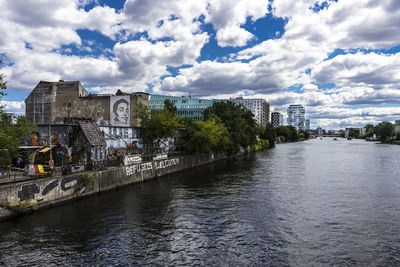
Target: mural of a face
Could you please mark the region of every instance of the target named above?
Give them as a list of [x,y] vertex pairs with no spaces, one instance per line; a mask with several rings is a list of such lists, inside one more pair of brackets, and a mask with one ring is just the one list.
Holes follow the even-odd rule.
[[128,104],[125,100],[121,100],[119,104],[118,102],[113,106],[117,108],[115,108],[115,121],[118,121],[124,124],[127,124],[128,120],[129,109]]
[[110,119],[111,125],[116,126],[129,126],[130,118],[130,100],[129,96],[112,96],[110,100],[110,108],[111,114]]
[[39,134],[37,133],[32,133],[32,145],[34,146],[38,146],[40,145],[39,140]]

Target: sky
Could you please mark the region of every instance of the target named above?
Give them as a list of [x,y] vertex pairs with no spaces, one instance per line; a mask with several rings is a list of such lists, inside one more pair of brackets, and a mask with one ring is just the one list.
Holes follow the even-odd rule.
[[0,57],[2,61],[0,73],[6,75],[8,95],[2,99],[7,111],[24,114],[24,101],[39,81],[79,80],[90,93],[114,93],[119,89],[126,92],[143,92],[180,96],[189,95],[207,98],[225,98],[241,96],[249,98],[263,98],[269,102],[271,110],[285,113],[290,104],[304,104],[312,128],[338,129],[342,127],[359,126],[400,119],[400,0],[335,0],[323,1],[301,0],[168,0],[0,0]]

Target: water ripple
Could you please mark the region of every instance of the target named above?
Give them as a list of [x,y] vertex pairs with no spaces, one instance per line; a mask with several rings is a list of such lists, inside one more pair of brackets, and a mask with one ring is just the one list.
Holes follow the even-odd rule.
[[0,224],[0,265],[17,266],[99,265],[188,266],[322,266],[326,265],[349,266],[400,266],[400,163],[397,156],[399,147],[375,144],[358,141],[320,139],[298,143],[279,145],[274,149],[245,157],[195,169],[72,203]]

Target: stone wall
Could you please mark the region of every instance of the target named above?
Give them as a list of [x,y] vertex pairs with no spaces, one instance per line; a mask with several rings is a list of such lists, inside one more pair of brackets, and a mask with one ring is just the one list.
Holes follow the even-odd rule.
[[[0,206],[17,207],[24,203],[31,207],[40,208],[82,197],[114,189],[123,186],[144,181],[150,179],[163,176],[175,172],[196,167],[226,158],[223,154],[203,154],[197,155],[171,158],[131,165],[112,168],[107,170],[75,174],[59,177],[49,177],[7,185],[0,186]],[[2,220],[0,215],[0,221]]]

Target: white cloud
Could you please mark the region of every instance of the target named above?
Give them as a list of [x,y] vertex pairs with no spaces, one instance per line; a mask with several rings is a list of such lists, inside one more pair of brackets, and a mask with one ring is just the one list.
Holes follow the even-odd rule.
[[25,103],[22,101],[0,101],[0,105],[3,106],[4,106],[4,110],[7,112],[21,115],[25,114]]
[[251,18],[251,20],[255,21],[260,18],[265,16],[268,12],[268,5],[267,1],[261,0],[246,1],[242,0],[235,1],[223,0],[210,1],[209,10],[209,14],[207,17],[207,21],[213,24],[214,28],[217,32],[216,39],[221,47],[232,46],[244,46],[247,42],[253,38],[253,35],[239,26],[246,24],[246,18]]
[[218,41],[219,46],[223,47],[232,46],[245,46],[247,42],[253,38],[253,35],[245,30],[237,26],[229,26],[231,27],[226,27],[222,29],[217,32],[216,38]]
[[191,68],[180,69],[180,74],[176,77],[167,77],[162,82],[160,90],[167,91],[176,91],[180,92],[189,91],[195,92],[198,94],[212,94],[221,93],[225,94],[236,93],[243,90],[261,91],[265,93],[274,92],[278,91],[281,82],[278,76],[260,60],[255,60],[247,64],[239,62],[224,63],[209,61],[204,61],[196,64]]
[[[285,110],[288,104],[303,103],[314,120],[324,125],[332,125],[340,119],[350,124],[368,120],[375,121],[385,118],[393,119],[399,109],[386,107],[372,108],[371,105],[400,105],[400,53],[387,55],[376,52],[361,52],[367,49],[385,49],[400,46],[400,5],[398,0],[328,1],[329,6],[315,13],[312,9],[316,3],[320,5],[325,1],[307,0],[276,0],[269,2],[264,0],[244,1],[213,0],[183,1],[127,0],[123,9],[117,11],[107,6],[99,6],[96,0],[61,0],[56,2],[48,0],[0,0],[2,15],[0,19],[0,51],[10,64],[2,68],[2,72],[6,74],[9,89],[30,91],[39,80],[80,80],[84,83],[95,86],[92,91],[107,92],[119,88],[130,91],[145,91],[150,83],[154,92],[183,95],[190,91],[195,95],[232,96],[252,94],[256,97],[263,97],[270,101],[274,110]],[[285,30],[276,35],[277,39],[269,40],[231,55],[228,60],[200,61],[199,57],[203,47],[213,37],[221,47],[242,47],[255,37],[242,26],[249,21],[254,22],[268,13],[267,4],[271,5],[273,16],[286,18]],[[90,56],[98,49],[97,43],[81,39],[77,33],[80,28],[98,32],[116,41],[115,47],[103,51],[103,55]],[[336,49],[351,50],[360,52],[327,58]],[[210,24],[216,32],[214,36],[202,32],[202,21]],[[60,51],[73,53],[75,47],[90,54],[83,56],[62,55]],[[170,75],[168,67],[178,68],[183,65],[176,77],[161,78]],[[300,93],[281,90],[294,85],[303,85]],[[317,84],[334,83],[337,87],[330,89],[318,89]],[[86,12],[83,7],[94,3],[95,7]],[[351,105],[363,106],[359,109],[350,109]],[[137,41],[138,34],[144,36]]]
[[369,54],[359,53],[355,54],[339,55],[332,59],[323,62],[317,65],[313,68],[312,77],[316,82],[324,84],[329,83],[334,83],[339,86],[348,86],[352,85],[363,86],[370,86],[379,89],[385,87],[400,88],[400,53],[389,55],[370,53]]

